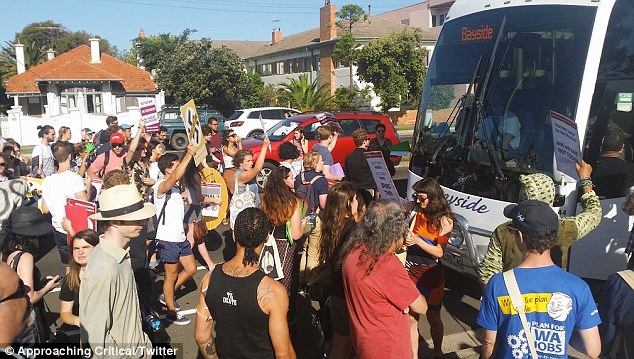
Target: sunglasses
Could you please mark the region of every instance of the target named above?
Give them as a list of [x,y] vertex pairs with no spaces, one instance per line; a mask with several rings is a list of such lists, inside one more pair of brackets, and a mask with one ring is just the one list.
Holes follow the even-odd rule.
[[385,133],[385,131],[381,130],[377,131],[375,132],[377,133]]
[[18,283],[18,286],[15,292],[4,298],[0,300],[0,304],[10,300],[16,299],[25,298],[27,292],[26,291],[26,286],[25,286],[23,281],[20,279]]
[[121,144],[114,143],[110,145],[112,146],[110,147],[115,148],[120,148],[124,146],[125,145]]
[[236,134],[230,134],[232,135],[228,135],[227,137],[236,137]]
[[4,162],[0,163],[0,166],[5,166],[6,164],[7,163]]
[[218,123],[210,123],[211,127],[212,126],[216,125],[217,127]]
[[427,195],[423,194],[415,194],[416,199],[417,199],[421,202],[423,202],[429,199],[429,197]]

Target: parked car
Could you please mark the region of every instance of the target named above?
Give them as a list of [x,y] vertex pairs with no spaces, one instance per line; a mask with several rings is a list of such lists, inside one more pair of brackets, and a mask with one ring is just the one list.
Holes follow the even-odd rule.
[[[167,135],[166,142],[172,149],[180,151],[185,150],[188,143],[188,139],[179,106],[164,106],[159,113],[159,117],[160,125],[167,128]],[[207,124],[210,117],[215,117],[219,122],[218,129],[221,133],[224,128],[226,119],[218,110],[204,106],[197,106],[197,113],[201,124]]]
[[[257,178],[258,185],[262,188],[269,174],[279,165],[278,148],[284,142],[291,141],[294,129],[298,127],[303,129],[305,138],[309,140],[309,150],[318,142],[316,138],[316,129],[329,121],[336,121],[341,127],[343,131],[339,136],[335,147],[332,152],[334,162],[343,165],[346,156],[352,152],[356,147],[351,136],[353,131],[360,128],[366,129],[370,135],[374,137],[376,127],[380,122],[386,126],[386,136],[395,144],[400,142],[398,134],[388,116],[377,112],[349,111],[351,112],[315,113],[300,114],[286,119],[269,129],[267,133],[271,141],[271,151],[267,151],[264,166]],[[253,138],[243,139],[243,147],[254,152],[254,158],[258,156],[261,149],[261,139]],[[391,157],[389,158],[396,166],[400,161],[401,157]]]
[[[237,135],[243,138],[250,137],[257,137],[262,134],[267,130],[286,118],[300,113],[300,111],[291,108],[275,107],[264,107],[260,108],[254,108],[237,110],[231,115],[227,121],[227,128],[234,130]],[[259,120],[261,115],[265,128],[263,129]]]

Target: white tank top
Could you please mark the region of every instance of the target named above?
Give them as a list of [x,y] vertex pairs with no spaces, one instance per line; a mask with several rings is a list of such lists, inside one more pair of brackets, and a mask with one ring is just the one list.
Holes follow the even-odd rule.
[[223,149],[223,157],[224,167],[225,169],[234,167],[233,162],[233,157],[229,156]]

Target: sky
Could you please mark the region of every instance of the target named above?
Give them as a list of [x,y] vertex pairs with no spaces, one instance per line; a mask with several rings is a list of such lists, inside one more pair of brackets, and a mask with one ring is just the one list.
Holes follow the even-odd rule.
[[[284,36],[319,27],[319,8],[325,5],[323,0],[127,0],[20,0],[11,1],[3,6],[3,15],[0,24],[0,44],[13,40],[15,35],[29,24],[49,20],[60,24],[72,31],[84,31],[107,40],[121,51],[130,49],[132,40],[138,36],[139,30],[143,28],[147,36],[165,33],[177,35],[187,28],[197,30],[189,39],[208,38],[214,40],[246,40],[271,41],[271,33],[273,28],[280,28]],[[371,14],[377,14],[414,4],[422,1],[392,0],[367,1],[343,0],[341,3],[331,0],[331,4],[336,4],[338,9],[347,4],[357,4],[366,11],[371,4]]]

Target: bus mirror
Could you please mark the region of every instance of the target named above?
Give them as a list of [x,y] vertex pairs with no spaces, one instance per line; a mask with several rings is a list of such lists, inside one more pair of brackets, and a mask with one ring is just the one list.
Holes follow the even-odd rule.
[[561,194],[556,194],[554,198],[553,205],[553,207],[562,207],[565,203],[565,196],[564,196]]

